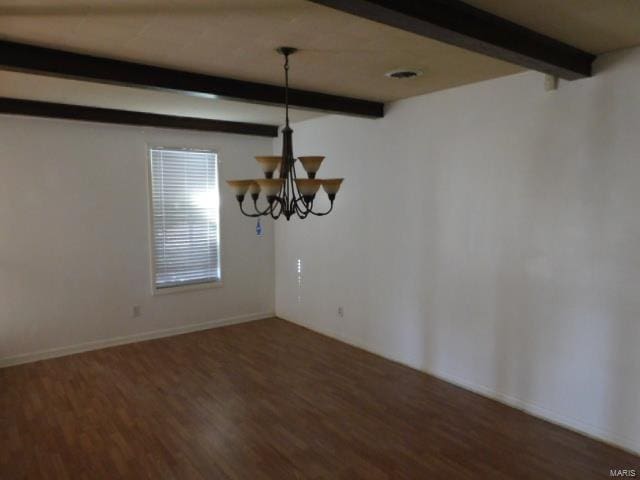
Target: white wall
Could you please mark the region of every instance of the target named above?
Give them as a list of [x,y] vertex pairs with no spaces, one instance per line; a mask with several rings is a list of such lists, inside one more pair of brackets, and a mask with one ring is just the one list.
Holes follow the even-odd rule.
[[[221,235],[223,287],[219,288],[158,296],[151,295],[147,170],[147,144],[212,148],[219,152],[221,178],[254,177],[259,170],[252,156],[272,152],[272,139],[234,135],[188,132],[6,116],[0,116],[0,365],[36,358],[32,353],[62,348],[51,355],[99,345],[121,337],[145,338],[147,332],[166,333],[183,331],[205,322],[209,325],[264,316],[273,313],[273,246],[272,223],[265,223],[265,237],[255,236],[255,222],[240,215],[233,194],[222,184]],[[142,317],[132,318],[132,305],[142,306]]]
[[[276,224],[276,314],[521,407],[542,416],[640,452],[640,48],[602,57],[595,78],[562,84],[557,92],[545,92],[541,74],[528,73],[406,100],[391,105],[384,120],[365,120],[333,116],[294,124],[295,154],[327,154],[321,177],[346,177],[332,216]],[[297,258],[302,259],[302,277],[299,283],[296,267]],[[337,306],[344,306],[344,319],[337,317]]]

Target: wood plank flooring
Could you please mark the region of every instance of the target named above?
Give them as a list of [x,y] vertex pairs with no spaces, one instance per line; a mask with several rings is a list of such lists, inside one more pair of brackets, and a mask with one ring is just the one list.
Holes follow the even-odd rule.
[[250,479],[368,479],[574,479],[609,478],[609,468],[640,468],[640,458],[558,427],[413,370],[278,319],[271,319],[86,353],[0,370],[0,479]]

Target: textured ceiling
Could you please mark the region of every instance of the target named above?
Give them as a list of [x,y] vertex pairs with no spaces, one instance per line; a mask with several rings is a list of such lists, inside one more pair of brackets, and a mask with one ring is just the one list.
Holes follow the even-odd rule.
[[[0,96],[5,97],[61,103],[182,116],[279,125],[284,122],[283,107],[253,104],[244,102],[180,94],[159,90],[154,90],[125,87],[12,72],[0,71]],[[293,109],[290,114],[292,121],[296,122],[324,115],[322,112]]]
[[[282,83],[281,59],[274,51],[279,45],[292,45],[302,50],[292,58],[291,78],[294,87],[383,101],[388,101],[513,73],[520,71],[519,67],[408,33],[302,0],[185,0],[180,2],[136,1],[106,2],[102,0],[77,0],[70,2],[55,0],[39,0],[37,4],[22,1],[0,6],[0,33],[8,39],[145,63],[275,84]],[[424,70],[424,76],[404,82],[386,78],[383,73],[400,67],[414,67]]]
[[[520,67],[421,37],[302,0],[111,0],[0,0],[0,38],[139,62],[274,84],[282,84],[281,58],[273,51],[279,45],[293,45],[302,50],[292,58],[291,80],[294,87],[386,102],[520,72]],[[471,4],[593,53],[599,53],[640,44],[640,0],[467,0]],[[47,78],[0,72],[1,95],[120,108],[129,105],[163,113],[205,111],[209,117],[274,122],[280,122],[281,113],[272,107],[245,106],[220,100],[185,99],[179,95],[108,86],[73,83]],[[404,81],[385,78],[384,72],[404,66],[424,70],[424,76]],[[299,112],[300,119],[308,118],[309,113]]]
[[640,1],[636,0],[479,0],[464,0],[469,4],[492,13],[521,25],[589,52],[598,54],[640,45]]

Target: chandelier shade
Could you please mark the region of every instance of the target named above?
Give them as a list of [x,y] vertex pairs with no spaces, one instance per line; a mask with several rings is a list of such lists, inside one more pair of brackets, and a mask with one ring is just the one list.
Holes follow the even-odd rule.
[[280,165],[282,161],[282,156],[256,156],[256,160],[262,168],[264,173],[267,178],[272,178],[275,171]]
[[259,185],[260,189],[264,193],[267,198],[277,196],[281,189],[284,183],[284,179],[258,179],[254,181]]
[[339,190],[344,179],[338,178],[340,179],[327,179],[321,180],[324,191],[330,196],[332,195],[335,196]]
[[314,197],[317,192],[322,184],[321,180],[309,179],[296,179],[295,182],[301,195],[306,199],[307,197],[311,198]]
[[[289,122],[289,56],[297,51],[293,47],[282,47],[277,50],[285,59],[284,65],[285,79],[285,125],[282,131],[282,156],[255,156],[266,178],[251,180],[227,180],[228,184],[236,196],[242,214],[249,217],[271,216],[274,220],[283,216],[288,220],[294,216],[304,220],[308,215],[325,216],[333,210],[335,197],[344,179],[316,179],[316,175],[325,157],[321,156],[300,156],[298,159],[308,178],[297,178],[296,159],[293,154],[292,136],[293,132]],[[321,186],[329,199],[329,207],[322,212],[313,206]],[[253,210],[245,211],[244,202],[247,192],[250,194]],[[267,205],[260,207],[258,202],[262,193]],[[274,177],[278,169],[278,179]]]
[[240,196],[240,195],[244,196],[246,193],[255,182],[254,180],[231,180],[227,182],[228,184],[234,192],[235,196]]
[[310,178],[315,178],[315,175],[319,169],[321,164],[325,157],[321,156],[304,156],[302,157],[298,157],[298,159],[307,173]]
[[259,195],[261,188],[259,184],[255,181],[252,181],[252,183],[249,187],[249,191],[250,195]]

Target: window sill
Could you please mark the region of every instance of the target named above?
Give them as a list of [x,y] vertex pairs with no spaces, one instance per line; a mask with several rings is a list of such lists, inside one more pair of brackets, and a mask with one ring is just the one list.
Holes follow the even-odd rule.
[[214,282],[202,283],[171,287],[163,288],[153,288],[152,295],[157,296],[181,293],[222,287],[223,285],[222,281],[218,281]]

